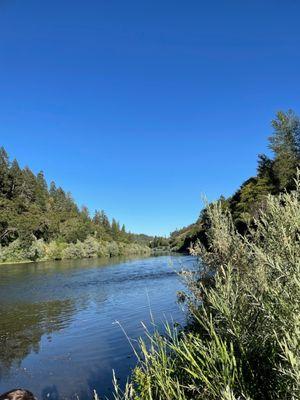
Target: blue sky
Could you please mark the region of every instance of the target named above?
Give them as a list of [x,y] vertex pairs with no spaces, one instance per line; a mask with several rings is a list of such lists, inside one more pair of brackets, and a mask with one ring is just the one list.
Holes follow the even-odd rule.
[[278,109],[300,111],[300,2],[296,0],[237,0],[183,1],[155,0],[151,1],[57,0],[0,0],[0,141],[12,158],[16,157],[24,167],[26,163],[35,171],[43,170],[48,181],[53,180],[72,193],[78,204],[86,204],[91,210],[104,208],[110,217],[115,216],[132,231],[166,235],[173,230],[193,222],[199,216],[202,192],[211,200],[234,192],[243,180],[255,173],[257,153],[267,152],[267,137],[271,133],[270,121]]

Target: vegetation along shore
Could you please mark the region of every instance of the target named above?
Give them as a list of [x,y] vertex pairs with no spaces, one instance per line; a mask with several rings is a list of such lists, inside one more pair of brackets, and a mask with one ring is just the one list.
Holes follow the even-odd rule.
[[293,112],[280,112],[272,123],[274,131],[270,139],[270,147],[274,153],[273,160],[262,154],[259,159],[257,176],[246,181],[234,196],[228,199],[223,198],[207,206],[194,226],[172,235],[171,240],[182,248],[193,239],[190,252],[199,258],[199,267],[195,273],[186,272],[185,277],[189,292],[180,294],[181,301],[186,301],[189,307],[189,324],[183,331],[167,324],[165,334],[149,334],[146,342],[140,340],[140,348],[137,353],[138,364],[123,392],[115,379],[115,400],[188,400],[260,400],[264,399],[293,400],[300,399],[300,200],[300,163],[300,120]]
[[89,215],[89,210],[83,205],[80,210],[73,200],[71,194],[67,193],[53,182],[48,186],[42,171],[35,175],[28,167],[21,168],[17,160],[10,161],[3,146],[0,150],[0,263],[7,263],[50,260],[104,257],[109,257],[121,255],[150,254],[150,244],[153,238],[146,235],[127,232],[125,226],[120,224],[116,219],[109,220],[105,212],[96,210],[93,216]]

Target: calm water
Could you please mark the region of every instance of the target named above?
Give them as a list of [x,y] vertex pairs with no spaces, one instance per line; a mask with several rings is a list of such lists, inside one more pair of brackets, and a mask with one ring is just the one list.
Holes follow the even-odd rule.
[[176,302],[176,292],[184,288],[176,272],[183,268],[191,267],[194,263],[194,258],[183,256],[161,256],[126,260],[83,260],[28,264],[11,266],[0,266],[0,393],[16,387],[25,387],[34,392],[40,399],[54,399],[73,398],[77,395],[84,400],[91,397],[92,390],[96,389],[101,396],[110,395],[113,368],[122,384],[136,361],[129,344],[117,321],[121,323],[129,337],[134,339],[143,334],[141,320],[150,326],[150,308],[158,327],[167,319],[184,324],[184,313]]

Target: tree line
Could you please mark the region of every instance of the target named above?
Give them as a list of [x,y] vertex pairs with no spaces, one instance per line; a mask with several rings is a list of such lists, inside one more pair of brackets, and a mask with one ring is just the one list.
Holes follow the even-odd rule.
[[[135,235],[130,232],[114,218],[110,221],[104,210],[98,210],[91,216],[86,206],[78,207],[71,195],[53,182],[48,185],[42,171],[36,174],[28,167],[21,168],[17,160],[10,161],[9,157],[5,149],[0,147],[0,259],[4,261],[28,259],[40,259],[47,249],[49,258],[62,258],[63,253],[67,258],[77,258],[89,253],[88,249],[83,250],[81,244],[87,243],[86,248],[92,243],[102,243],[102,254],[99,249],[99,255],[117,255],[122,247],[122,253],[131,246],[131,252],[147,247],[152,238],[146,235]],[[91,253],[96,255],[95,250]]]

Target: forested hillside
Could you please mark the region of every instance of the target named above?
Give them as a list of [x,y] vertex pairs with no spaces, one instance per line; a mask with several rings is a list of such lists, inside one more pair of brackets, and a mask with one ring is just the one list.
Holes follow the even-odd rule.
[[52,181],[49,188],[42,171],[36,175],[27,167],[21,168],[16,160],[10,161],[5,149],[1,147],[0,153],[0,262],[13,261],[90,257],[149,252],[149,244],[152,238],[146,235],[137,235],[127,232],[124,225],[120,225],[114,218],[111,223],[104,211],[95,211],[94,215],[90,217],[89,210],[84,205],[80,210],[69,193],[67,193]]
[[[278,194],[286,190],[290,191],[295,188],[295,181],[296,171],[300,164],[300,121],[298,116],[291,110],[287,112],[278,112],[272,123],[273,132],[269,138],[269,146],[274,156],[270,158],[264,154],[260,154],[258,158],[257,175],[244,182],[234,195],[226,199],[223,197],[220,198],[224,208],[229,210],[233,217],[234,223],[238,232],[244,234],[247,229],[247,226],[251,226],[253,218],[257,216],[258,211],[264,207],[264,203],[268,194]],[[201,213],[197,221],[193,224],[180,230],[173,232],[170,237],[170,245],[173,250],[183,251],[187,251],[191,244],[199,239],[204,244],[208,243],[206,233],[210,226],[210,222],[207,213],[207,207]]]

